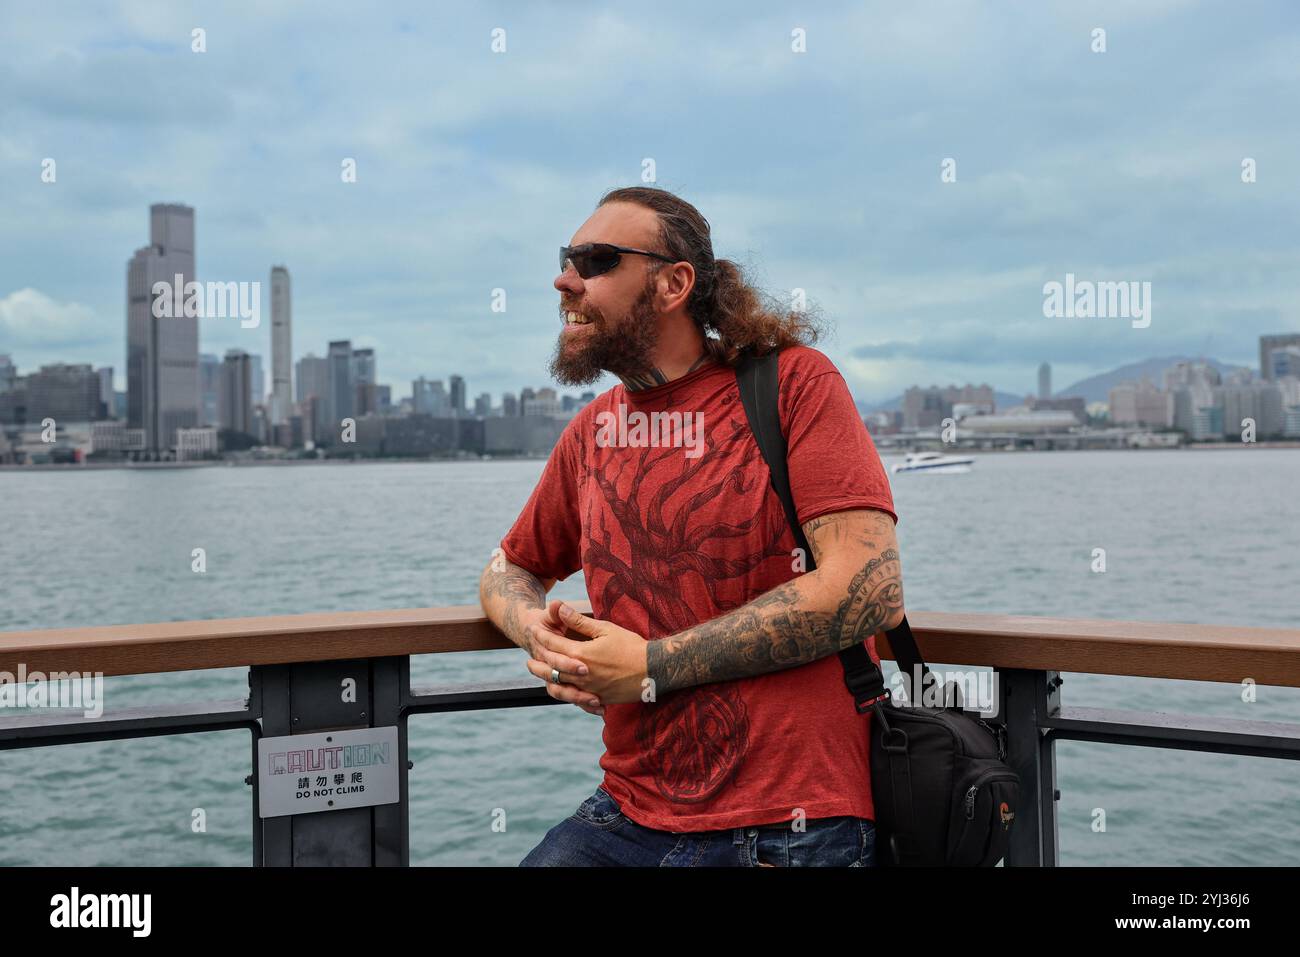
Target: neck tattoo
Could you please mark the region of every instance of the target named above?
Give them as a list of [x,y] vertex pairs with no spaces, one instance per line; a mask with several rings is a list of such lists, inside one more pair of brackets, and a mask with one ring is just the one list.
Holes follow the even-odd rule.
[[[643,372],[618,376],[628,391],[640,391],[664,384],[670,381],[664,373],[658,367],[652,367],[648,370]],[[688,375],[709,360],[708,351],[702,353],[688,369],[682,375]]]

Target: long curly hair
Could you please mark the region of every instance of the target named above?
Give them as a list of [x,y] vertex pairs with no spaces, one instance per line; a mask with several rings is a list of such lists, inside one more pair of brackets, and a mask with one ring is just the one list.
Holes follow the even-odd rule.
[[[733,366],[747,349],[758,355],[796,345],[812,345],[822,334],[822,323],[816,308],[797,310],[785,307],[780,301],[756,288],[746,280],[743,268],[731,260],[714,258],[709,223],[693,205],[665,189],[654,187],[625,187],[606,192],[597,207],[614,202],[634,203],[651,209],[657,214],[664,253],[675,260],[690,262],[695,269],[695,283],[685,306],[688,314],[704,333],[706,346],[714,359]],[[651,259],[650,271],[667,264]]]

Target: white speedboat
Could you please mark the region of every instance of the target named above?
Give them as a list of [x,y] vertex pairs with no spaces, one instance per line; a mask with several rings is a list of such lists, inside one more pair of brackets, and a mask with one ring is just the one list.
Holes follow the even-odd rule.
[[908,454],[904,462],[892,464],[891,473],[910,472],[922,472],[965,473],[970,471],[974,461],[972,458],[947,455],[939,452],[928,451]]

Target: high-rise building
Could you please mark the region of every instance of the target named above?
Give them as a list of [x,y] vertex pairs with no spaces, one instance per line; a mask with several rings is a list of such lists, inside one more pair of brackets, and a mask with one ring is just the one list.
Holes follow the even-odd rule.
[[101,367],[95,371],[99,379],[99,400],[103,406],[101,418],[114,418],[114,410],[115,398],[113,386],[113,367]]
[[270,418],[273,425],[287,423],[292,410],[292,383],[291,288],[289,271],[283,266],[273,266],[271,272],[271,336],[272,392]]
[[1270,352],[1269,360],[1272,375],[1264,377],[1275,381],[1289,377],[1300,377],[1300,346],[1284,346],[1273,348]]
[[561,404],[555,390],[548,387],[537,390],[536,394],[525,401],[522,414],[528,416],[537,416],[541,415],[552,416],[558,415],[562,412]]
[[1185,432],[1193,439],[1204,439],[1213,435],[1222,437],[1224,424],[1222,401],[1214,395],[1221,382],[1221,376],[1213,366],[1201,361],[1192,362],[1182,361],[1167,369],[1164,374],[1165,389],[1170,395],[1171,422],[1174,427]]
[[47,417],[54,419],[60,427],[67,422],[90,422],[104,418],[100,397],[101,379],[89,364],[69,364],[57,363],[44,366],[27,377],[27,412],[30,421],[39,422]]
[[302,438],[316,441],[316,436],[323,433],[326,421],[326,398],[328,394],[329,370],[328,359],[308,353],[296,364],[295,399],[302,421]]
[[536,396],[535,390],[530,387],[524,387],[520,393],[518,407],[518,415],[523,416],[528,414],[528,405]]
[[1249,381],[1239,377],[1214,390],[1215,404],[1222,407],[1224,433],[1229,436],[1237,434],[1244,428],[1243,420],[1253,420],[1257,437],[1264,438],[1281,437],[1285,429],[1286,415],[1283,392],[1278,381]]
[[508,417],[519,415],[518,406],[518,400],[513,393],[504,393],[502,397],[502,415]]
[[1038,393],[1037,397],[1040,399],[1051,399],[1051,368],[1049,363],[1044,362],[1039,366],[1038,373]]
[[1260,355],[1260,374],[1263,379],[1270,380],[1275,378],[1274,374],[1273,363],[1270,358],[1270,354],[1273,350],[1291,346],[1300,346],[1300,333],[1261,336],[1259,341]]
[[489,393],[482,393],[475,399],[474,412],[476,416],[488,416],[491,412],[491,398]]
[[265,382],[261,355],[249,354],[251,372],[249,401],[251,406],[255,407],[264,404],[266,400]]
[[[175,444],[175,430],[197,426],[199,417],[198,344],[198,317],[187,317],[176,306],[184,302],[184,284],[195,280],[195,215],[192,207],[176,204],[156,204],[150,207],[150,245],[138,249],[127,265],[127,360],[128,426],[144,430],[146,451],[169,451]],[[165,282],[172,301],[171,317],[154,317],[155,284]]]
[[253,420],[251,375],[252,371],[251,358],[245,351],[231,348],[225,355],[221,368],[220,410],[220,428],[249,435],[253,433]]
[[323,400],[328,393],[328,360],[308,353],[297,362],[295,386],[295,401],[301,403],[312,396]]
[[218,356],[211,354],[201,354],[199,360],[200,426],[216,426],[220,424],[219,407],[221,360]]
[[[1220,385],[1221,378],[1216,369],[1204,362],[1187,362],[1183,361],[1165,370],[1164,377],[1165,390],[1170,394],[1171,424],[1194,438],[1205,438],[1204,430],[1208,427],[1209,418],[1201,413],[1214,406],[1214,389]],[[1220,415],[1220,435],[1222,422]]]
[[0,354],[0,394],[4,394],[12,391],[15,387],[17,375],[17,371],[9,355],[5,354]]
[[451,409],[452,416],[457,417],[466,415],[466,386],[463,378],[458,375],[451,375],[449,382],[449,386]]
[[1126,381],[1109,390],[1108,401],[1111,422],[1116,425],[1139,425],[1167,427],[1171,424],[1173,413],[1170,394],[1158,389],[1147,378],[1138,382]]
[[441,380],[428,380],[423,376],[412,382],[412,412],[438,417],[446,417],[450,415],[450,409],[446,393]]
[[350,340],[337,340],[329,342],[328,357],[328,386],[325,405],[326,428],[322,430],[322,437],[328,440],[328,436],[337,435],[342,419],[354,416],[355,387],[353,354]]
[[353,350],[353,361],[354,401],[353,408],[354,414],[359,416],[378,412],[378,396],[377,392],[375,356],[372,348]]
[[374,350],[370,348],[353,350],[353,360],[354,378],[356,382],[362,382],[374,384],[376,380],[376,370]]

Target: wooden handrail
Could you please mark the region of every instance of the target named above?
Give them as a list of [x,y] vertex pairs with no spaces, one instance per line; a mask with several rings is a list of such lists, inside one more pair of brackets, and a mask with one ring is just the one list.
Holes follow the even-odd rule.
[[[110,675],[138,674],[310,661],[500,649],[514,646],[485,619],[478,605],[358,612],[343,612],[0,633],[0,670],[16,676],[22,663],[29,672],[72,671]],[[919,647],[927,661],[946,664],[1231,682],[1249,678],[1261,685],[1300,687],[1300,630],[1214,625],[1073,619],[915,611],[908,616]],[[876,648],[883,658],[894,657],[883,637]],[[589,603],[573,601],[574,608],[590,613]]]

